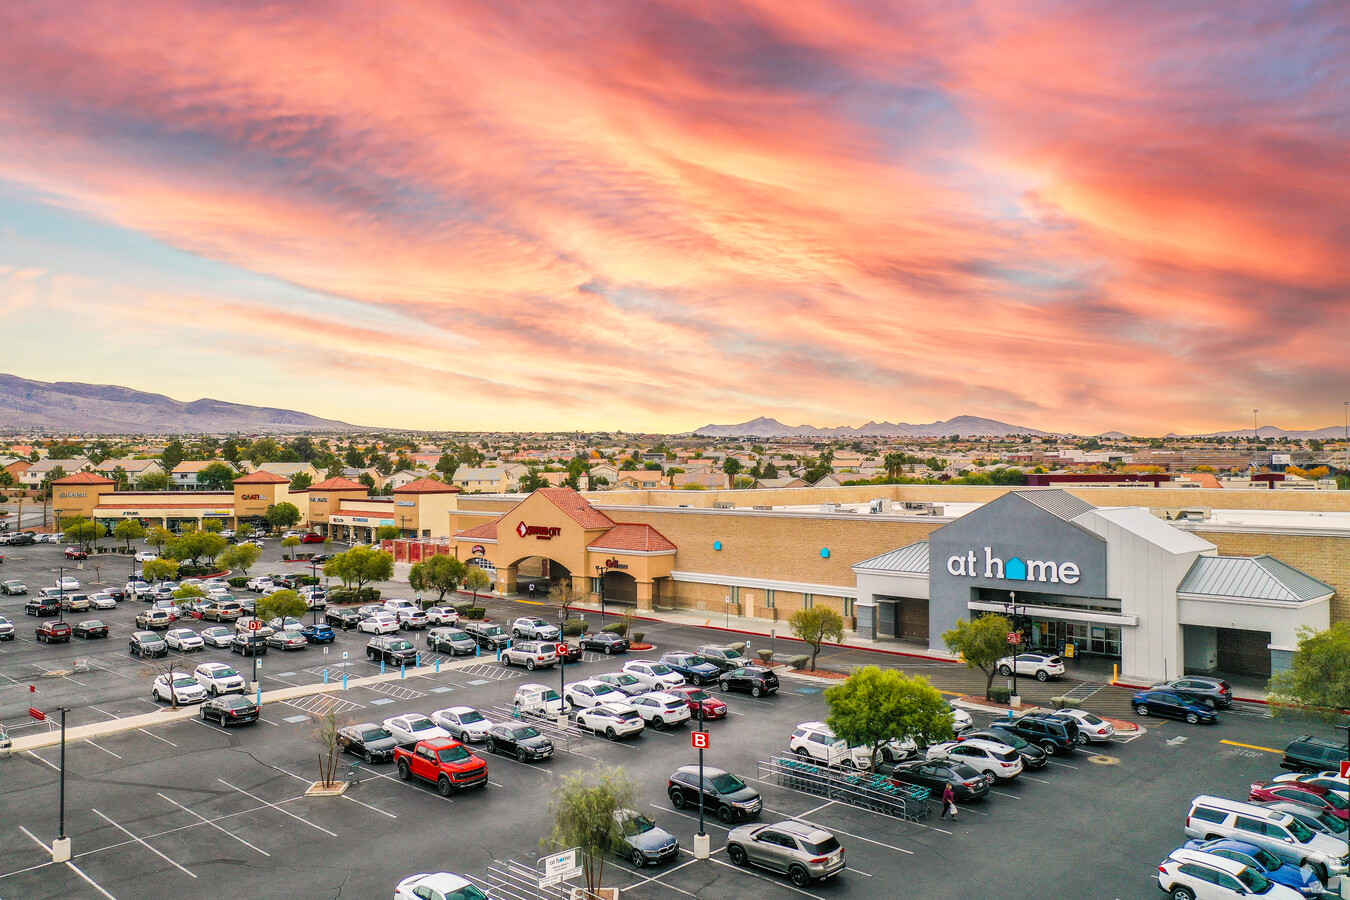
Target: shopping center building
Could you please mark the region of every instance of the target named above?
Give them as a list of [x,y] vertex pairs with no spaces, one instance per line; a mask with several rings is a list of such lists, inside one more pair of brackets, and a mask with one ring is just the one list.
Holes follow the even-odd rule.
[[127,516],[167,526],[217,517],[229,525],[262,519],[272,503],[294,502],[308,528],[339,541],[367,541],[383,525],[396,527],[405,538],[386,545],[406,563],[437,553],[452,554],[487,571],[501,593],[545,593],[556,582],[613,607],[668,608],[700,612],[711,623],[744,615],[776,624],[781,635],[795,610],[822,605],[835,609],[855,635],[907,649],[943,652],[942,634],[959,620],[993,612],[1017,616],[1035,646],[1119,665],[1125,679],[1158,680],[1185,671],[1264,675],[1287,667],[1302,627],[1323,628],[1350,617],[1350,492],[1290,492],[1114,487],[1028,488],[902,485],[744,491],[614,491],[582,494],[558,487],[522,494],[463,494],[456,487],[425,478],[373,498],[360,483],[334,478],[295,493],[281,477],[258,472],[235,481],[233,492],[115,492],[110,480],[84,472],[53,484],[58,519],[82,514],[110,525]]

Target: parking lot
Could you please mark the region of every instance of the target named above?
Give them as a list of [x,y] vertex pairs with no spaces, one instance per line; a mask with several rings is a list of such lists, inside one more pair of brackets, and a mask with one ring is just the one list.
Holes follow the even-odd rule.
[[[21,753],[0,762],[0,898],[85,897],[390,896],[397,880],[414,872],[446,870],[482,877],[489,865],[515,860],[531,865],[538,857],[550,791],[560,774],[592,771],[597,765],[622,766],[642,789],[645,812],[680,840],[680,859],[664,868],[638,870],[616,858],[606,869],[605,883],[623,888],[624,897],[871,898],[897,892],[932,897],[1156,897],[1156,863],[1185,840],[1181,830],[1188,799],[1201,792],[1244,798],[1249,782],[1278,772],[1278,749],[1306,727],[1270,719],[1259,706],[1241,704],[1210,728],[1147,719],[1147,734],[1060,757],[962,810],[956,823],[931,817],[907,822],[756,780],[759,760],[787,752],[787,738],[799,722],[826,717],[821,683],[787,674],[777,696],[726,695],[732,715],[712,724],[707,763],[739,773],[764,795],[762,822],[801,817],[834,832],[848,852],[848,871],[828,882],[797,889],[779,876],[736,867],[725,858],[725,826],[709,816],[713,858],[696,862],[691,853],[698,816],[672,809],[664,791],[673,769],[696,761],[687,726],[619,742],[574,734],[551,761],[527,763],[487,754],[490,784],[484,789],[442,799],[430,785],[401,782],[391,763],[372,765],[363,781],[341,798],[306,798],[303,792],[318,776],[312,714],[329,707],[315,696],[265,705],[261,724],[225,731],[194,718],[69,744],[66,827],[75,851],[71,866],[53,866],[46,848],[57,831],[57,747]],[[4,597],[0,607],[19,628],[19,640],[0,645],[0,722],[23,725],[27,708],[69,705],[71,726],[153,712],[147,666],[125,653],[131,618],[144,605],[131,601],[98,616],[114,626],[110,640],[48,646],[31,642],[34,619],[22,613],[22,597]],[[338,716],[353,723],[465,704],[501,716],[517,686],[530,680],[556,686],[558,672],[503,669],[486,656],[427,673],[334,694]],[[364,658],[365,635],[340,634],[335,645],[264,656],[261,675],[264,691],[379,671]],[[24,579],[32,591],[55,580],[60,545],[6,548],[3,577]],[[842,650],[837,657],[893,665],[926,675],[948,691],[965,682],[969,673],[950,664]],[[727,639],[704,629],[643,623],[658,653]],[[592,654],[565,674],[568,681],[619,668],[623,659]],[[497,621],[539,609],[497,600],[488,607]],[[254,572],[297,571],[269,548]],[[209,648],[191,661],[224,660],[246,670],[239,656]],[[49,678],[43,671],[69,671],[76,656],[89,660],[88,670]],[[131,568],[130,559],[117,559],[119,586]],[[1119,705],[1119,692],[1101,692],[1101,702]],[[10,729],[15,737],[33,733],[36,726]],[[992,715],[974,712],[977,728]]]

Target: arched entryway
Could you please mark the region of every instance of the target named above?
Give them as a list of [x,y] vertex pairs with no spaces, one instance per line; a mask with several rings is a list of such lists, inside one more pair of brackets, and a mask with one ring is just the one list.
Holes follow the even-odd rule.
[[528,594],[530,585],[535,585],[534,597],[541,600],[547,599],[554,586],[559,583],[565,583],[570,587],[572,583],[572,574],[569,568],[561,563],[548,557],[535,556],[518,559],[511,567],[515,572],[516,591],[520,594]]
[[634,577],[626,572],[611,570],[604,572],[603,581],[603,597],[606,608],[616,606],[622,608],[636,607],[638,594],[637,583]]

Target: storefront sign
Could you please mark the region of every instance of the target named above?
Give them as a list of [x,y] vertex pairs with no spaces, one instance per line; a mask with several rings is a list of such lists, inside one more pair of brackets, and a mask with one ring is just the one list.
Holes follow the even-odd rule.
[[264,499],[263,495],[259,494],[247,494],[239,496],[241,501],[260,501]]
[[308,500],[312,503],[328,503],[328,498],[326,497],[311,496]]
[[366,517],[353,517],[349,520],[353,523],[364,524],[369,522],[369,519]]
[[471,549],[471,553],[476,556],[481,556],[485,555],[485,547],[482,545],[474,545]]
[[607,569],[625,570],[629,568],[627,564],[622,564],[615,558],[611,558],[605,561],[604,566]]
[[394,526],[396,522],[392,519],[378,519],[378,525],[383,526]]
[[138,511],[134,510],[125,510],[120,514],[125,517],[134,517],[139,515]]
[[58,498],[87,498],[87,493],[83,492],[62,492],[58,493]]
[[203,516],[229,516],[233,514],[233,510],[207,510],[203,512]]
[[531,526],[527,525],[522,521],[517,525],[516,530],[517,534],[522,538],[530,536],[534,536],[542,540],[549,540],[561,534],[561,528],[553,526]]
[[416,507],[416,501],[406,501],[400,500],[396,501],[396,505],[406,507]]
[[983,560],[977,560],[977,554],[973,549],[965,555],[954,555],[947,558],[946,570],[950,575],[978,578],[1058,583],[1073,585],[1079,582],[1081,575],[1079,567],[1076,563],[1035,560],[1024,560],[1015,556],[1006,561],[994,556],[990,547],[983,547]]

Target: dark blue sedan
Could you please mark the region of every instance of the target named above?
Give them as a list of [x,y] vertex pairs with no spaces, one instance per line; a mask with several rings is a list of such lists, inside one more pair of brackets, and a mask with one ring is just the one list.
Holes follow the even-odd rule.
[[1145,691],[1134,694],[1132,705],[1136,713],[1141,716],[1155,715],[1183,720],[1191,724],[1203,723],[1212,725],[1217,719],[1216,713],[1206,707],[1197,703],[1189,702],[1176,694],[1164,691]]
[[317,644],[322,643],[332,643],[335,639],[335,632],[329,625],[320,623],[321,624],[307,624],[301,630],[301,632],[309,643]]

